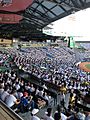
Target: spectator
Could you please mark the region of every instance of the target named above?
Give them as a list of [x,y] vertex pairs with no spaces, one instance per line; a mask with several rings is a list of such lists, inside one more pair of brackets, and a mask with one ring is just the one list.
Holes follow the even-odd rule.
[[78,107],[75,111],[76,111],[76,119],[81,120],[85,120],[85,115],[81,109],[80,111]]
[[9,95],[8,90],[8,86],[5,86],[4,90],[1,96],[2,101],[5,101],[6,97]]
[[60,106],[58,104],[57,109],[57,110],[54,115],[54,119],[57,120],[61,120],[61,115]]
[[65,103],[65,96],[64,92],[61,92],[60,98],[60,102],[63,107],[64,107]]
[[57,110],[54,115],[54,119],[57,120],[67,120],[69,118],[67,116],[62,113],[61,114],[61,109],[59,105],[57,106]]
[[20,105],[19,103],[18,107],[23,114],[25,112],[28,111],[28,101],[27,96],[28,98],[28,93],[26,92],[24,92],[23,95],[20,100]]
[[86,116],[85,119],[86,120],[90,120],[90,111],[85,111]]
[[52,116],[52,108],[48,108],[47,111],[44,116],[44,120],[54,120],[54,118]]
[[0,99],[2,94],[4,92],[4,88],[3,85],[0,84]]
[[6,103],[8,107],[13,107],[15,104],[17,99],[16,99],[15,95],[16,91],[14,90],[12,90],[11,94],[6,97],[5,99],[5,103]]
[[33,109],[31,114],[32,116],[31,120],[40,120],[40,118],[35,115],[39,112],[39,109]]

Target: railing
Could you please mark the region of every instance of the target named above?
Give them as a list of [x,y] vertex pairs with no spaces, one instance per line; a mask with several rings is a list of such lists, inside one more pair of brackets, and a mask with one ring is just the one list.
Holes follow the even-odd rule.
[[23,120],[19,115],[14,112],[11,108],[7,107],[7,106],[4,102],[0,100],[0,120]]

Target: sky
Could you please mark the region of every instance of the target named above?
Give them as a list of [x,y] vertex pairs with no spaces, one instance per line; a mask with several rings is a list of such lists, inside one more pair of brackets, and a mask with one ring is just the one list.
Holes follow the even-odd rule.
[[58,36],[63,35],[69,36],[67,35],[74,36],[81,36],[85,37],[90,38],[90,8],[86,8],[88,9],[82,10],[80,11],[70,15],[54,22],[53,23],[53,33],[56,35],[60,35]]

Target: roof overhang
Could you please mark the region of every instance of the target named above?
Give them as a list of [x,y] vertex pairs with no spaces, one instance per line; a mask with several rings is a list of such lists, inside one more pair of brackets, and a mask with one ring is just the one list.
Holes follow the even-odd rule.
[[4,6],[0,6],[0,14],[7,14],[11,16],[13,14],[17,15],[22,16],[22,19],[20,19],[18,25],[17,22],[14,26],[14,24],[9,25],[6,23],[0,24],[0,31],[2,34],[2,31],[7,32],[8,29],[10,29],[10,32],[14,33],[23,31],[25,32],[26,31],[36,30],[37,32],[37,29],[40,30],[50,23],[62,18],[71,14],[74,12],[76,12],[84,9],[90,7],[90,0],[22,0],[22,2],[19,0],[12,0],[12,3],[8,5]]

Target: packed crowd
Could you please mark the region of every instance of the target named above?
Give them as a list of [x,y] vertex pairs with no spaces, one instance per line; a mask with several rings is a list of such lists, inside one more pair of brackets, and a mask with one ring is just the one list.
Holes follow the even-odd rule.
[[[18,67],[18,68],[33,74],[34,75],[41,79],[41,77],[44,81],[52,83],[58,86],[60,86],[60,90],[58,96],[58,104],[57,109],[52,118],[52,109],[48,108],[43,119],[46,120],[89,120],[90,118],[90,113],[88,112],[84,113],[84,111],[81,111],[77,106],[77,99],[81,97],[82,98],[86,97],[84,96],[89,96],[90,98],[90,75],[87,75],[86,72],[82,71],[77,67],[75,65],[76,60],[75,59],[75,54],[70,52],[68,52],[68,48],[60,48],[46,47],[44,48],[31,48],[20,50],[12,49],[8,49],[7,54],[8,52],[8,56],[13,56],[14,61]],[[16,108],[22,112],[30,110],[32,111],[32,120],[39,120],[39,118],[35,115],[42,106],[49,103],[50,99],[52,99],[51,95],[44,90],[49,88],[44,84],[43,89],[33,85],[32,83],[24,81],[18,77],[15,71],[7,71],[4,73],[0,73],[0,99],[6,103],[9,108],[10,106],[13,110],[14,109]],[[73,79],[74,76],[74,81]]]
[[[61,78],[61,80],[64,76],[64,80],[65,79],[69,78],[74,75],[72,74],[76,75],[77,79],[81,81],[83,80],[83,79],[87,81],[87,74],[79,69],[79,68],[75,66],[76,59],[75,61],[75,56],[74,54],[70,54],[69,52],[62,48],[54,48],[51,47],[47,48],[30,48],[28,49],[28,53],[24,52],[26,51],[22,52],[22,51],[16,54],[15,59],[14,61],[19,68],[20,69],[24,69],[22,70],[27,71],[39,77],[40,78],[42,78],[47,81],[51,81],[55,83],[55,80],[57,80]],[[61,81],[57,81],[59,82]],[[58,84],[60,83],[56,83]]]
[[[17,109],[21,111],[19,112],[23,112],[31,110],[35,108],[39,108],[43,106],[47,102],[51,99],[51,96],[47,94],[44,90],[44,88],[42,89],[39,88],[38,90],[37,87],[34,87],[33,84],[29,83],[31,82],[24,81],[19,78],[18,78],[17,74],[13,71],[8,71],[10,72],[1,73],[0,76],[0,99],[6,103],[8,107],[11,107],[13,109],[17,108],[16,111]],[[43,96],[43,100],[39,99],[41,98],[37,96]]]

